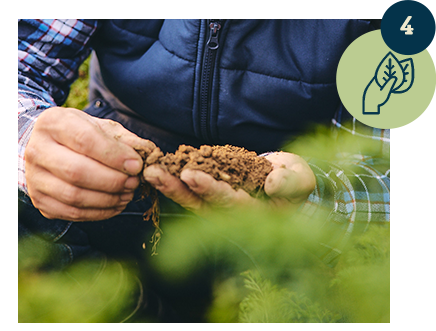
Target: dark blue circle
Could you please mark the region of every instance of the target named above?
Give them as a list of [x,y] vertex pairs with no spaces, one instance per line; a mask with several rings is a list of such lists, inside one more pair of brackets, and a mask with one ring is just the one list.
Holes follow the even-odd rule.
[[[432,14],[426,6],[416,1],[400,1],[390,6],[383,16],[381,23],[381,33],[385,43],[389,48],[398,53],[405,55],[411,55],[419,53],[426,49],[433,40],[435,33],[435,20]],[[413,35],[406,35],[405,32],[400,30],[408,16],[412,16],[408,24],[413,28]]]

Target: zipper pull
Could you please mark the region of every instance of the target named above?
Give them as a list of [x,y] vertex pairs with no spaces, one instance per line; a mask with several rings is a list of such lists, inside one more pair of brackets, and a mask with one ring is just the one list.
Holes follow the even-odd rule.
[[221,29],[221,25],[217,22],[211,22],[209,25],[210,31],[209,40],[208,38],[207,44],[208,48],[212,50],[214,50],[218,49],[219,45],[218,41],[219,31]]

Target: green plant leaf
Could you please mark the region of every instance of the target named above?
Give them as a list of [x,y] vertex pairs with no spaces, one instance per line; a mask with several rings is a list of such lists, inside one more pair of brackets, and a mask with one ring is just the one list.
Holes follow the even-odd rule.
[[403,70],[403,80],[399,86],[391,91],[394,93],[403,93],[407,91],[412,87],[414,79],[414,66],[412,58],[408,58],[403,60],[399,62]]
[[382,59],[376,70],[376,74],[375,75],[378,86],[382,88],[390,78],[394,77],[398,78],[393,88],[394,91],[403,82],[404,76],[403,69],[401,65],[395,56],[395,55],[390,52]]

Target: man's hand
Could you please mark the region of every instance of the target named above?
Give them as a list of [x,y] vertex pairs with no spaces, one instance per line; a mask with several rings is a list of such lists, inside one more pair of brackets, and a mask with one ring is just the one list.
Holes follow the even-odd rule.
[[363,98],[363,114],[380,114],[380,107],[387,103],[397,80],[396,76],[392,77],[380,88],[377,84],[374,76],[371,80],[367,86],[364,91]]
[[78,109],[54,107],[46,110],[41,114],[36,122],[25,152],[25,174],[29,195],[34,205],[46,217],[51,219],[56,218],[65,220],[78,221],[100,220],[109,218],[119,214],[133,197],[133,192],[139,184],[138,174],[142,168],[142,160],[133,147],[142,146],[153,148],[154,144],[147,140],[142,139],[127,130],[118,123],[108,120],[93,117]]
[[[163,194],[183,207],[196,213],[202,215],[215,208],[229,208],[242,205],[256,205],[262,203],[241,189],[236,191],[227,183],[223,181],[217,181],[211,176],[201,171],[187,169],[182,171],[180,179],[171,175],[157,165],[153,165],[144,169],[144,178]],[[296,209],[306,200],[315,187],[315,176],[306,162],[300,157],[294,154],[281,152],[272,154],[266,157],[273,165],[273,171],[267,176],[264,189],[267,195],[271,197],[269,203],[275,206],[287,206]]]

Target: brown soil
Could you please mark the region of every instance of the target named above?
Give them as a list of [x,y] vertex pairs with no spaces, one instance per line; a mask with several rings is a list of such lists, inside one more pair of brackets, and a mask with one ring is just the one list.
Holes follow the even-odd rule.
[[217,180],[221,180],[227,182],[235,189],[243,189],[251,195],[256,196],[263,195],[263,189],[266,177],[272,169],[271,163],[265,157],[258,157],[255,152],[248,151],[243,148],[229,145],[221,146],[212,146],[204,145],[197,149],[191,146],[181,145],[175,153],[167,153],[165,156],[157,146],[154,150],[137,150],[144,160],[144,168],[154,164],[158,164],[163,168],[176,177],[180,177],[182,170],[187,169],[201,170],[209,174]]
[[[212,146],[204,145],[197,149],[191,146],[181,145],[175,153],[168,153],[164,155],[160,148],[148,149],[144,148],[136,149],[144,161],[144,168],[154,164],[158,164],[163,168],[176,177],[180,177],[182,170],[187,169],[201,170],[209,174],[217,180],[221,180],[227,182],[235,189],[243,189],[251,195],[257,197],[263,197],[265,180],[267,176],[272,170],[272,164],[265,157],[258,157],[256,153],[248,151],[246,149],[229,145],[221,146]],[[152,207],[144,213],[143,218],[147,221],[151,219],[156,229],[151,239],[152,247],[152,255],[157,255],[157,247],[161,239],[162,231],[159,226],[159,202],[156,190],[141,176],[143,195],[151,197],[152,203]]]

